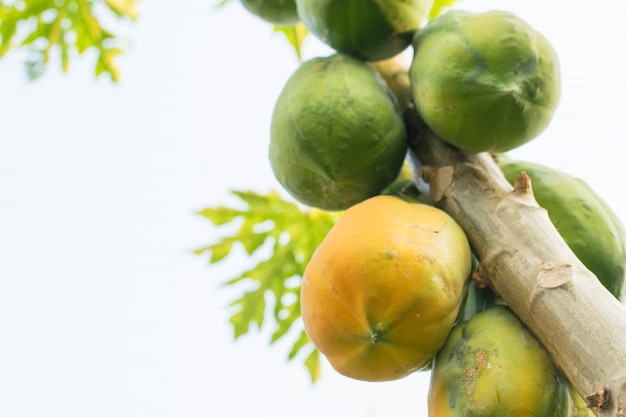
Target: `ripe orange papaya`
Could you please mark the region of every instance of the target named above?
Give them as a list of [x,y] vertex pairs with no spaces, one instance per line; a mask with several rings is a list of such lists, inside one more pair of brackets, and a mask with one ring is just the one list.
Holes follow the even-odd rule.
[[305,25],[314,35],[340,53],[345,53],[369,61],[374,61],[389,58],[398,54],[408,47],[414,34],[428,14],[433,4],[432,0],[296,0],[299,15]]
[[477,314],[469,320],[456,325],[433,362],[428,400],[429,417],[556,417],[593,416],[589,410],[581,408],[581,400],[565,377],[559,371],[547,351],[509,308],[503,305],[496,305]]
[[288,80],[277,100],[273,113],[271,123],[269,155],[271,166],[278,181],[295,199],[304,204],[327,210],[344,210],[354,204],[380,193],[394,181],[401,169],[408,148],[407,133],[403,118],[395,97],[384,82],[371,67],[364,62],[346,55],[336,54],[329,57],[311,59],[303,63]]
[[397,197],[380,195],[373,197],[351,207],[344,212],[317,249],[305,269],[301,289],[301,311],[305,330],[313,343],[339,373],[355,379],[370,381],[379,381],[399,379],[428,365],[441,347],[455,322],[466,291],[471,264],[471,255],[468,241],[463,231],[453,219],[443,211],[429,205],[407,202]]
[[626,301],[626,232],[622,223],[610,207],[582,180],[563,172],[538,164],[513,160],[505,157],[500,159],[499,165],[508,181],[512,184],[519,173],[525,171],[530,177],[534,196],[538,204],[547,210],[550,219],[570,248],[580,260],[600,281],[612,294],[622,302]]
[[538,32],[524,21],[511,13],[498,11],[479,13],[452,10],[431,21],[417,33],[413,44],[415,51],[410,70],[412,95],[418,111],[425,122],[441,139],[463,150],[473,152],[503,152],[520,146],[535,138],[548,126],[560,98],[560,73],[558,57],[549,42]]

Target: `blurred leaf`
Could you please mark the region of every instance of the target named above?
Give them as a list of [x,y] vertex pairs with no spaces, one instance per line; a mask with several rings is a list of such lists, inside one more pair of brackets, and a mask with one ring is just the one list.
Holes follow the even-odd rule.
[[136,19],[138,13],[135,0],[28,0],[30,1],[0,2],[0,57],[4,56],[9,50],[24,49],[29,53],[25,63],[27,73],[30,78],[37,78],[44,72],[53,52],[58,51],[63,72],[69,71],[70,61],[74,56],[83,54],[86,50],[95,50],[97,54],[95,66],[95,75],[108,74],[114,82],[119,80],[119,69],[114,62],[115,57],[122,52],[121,43],[113,34],[102,27],[93,10],[96,6],[104,5],[103,10],[111,12],[118,20],[122,18]]
[[274,26],[274,32],[283,33],[286,38],[294,49],[300,61],[302,60],[302,44],[308,33],[308,31],[306,27],[301,21],[292,26]]
[[232,222],[236,218],[240,216],[240,210],[232,208],[219,206],[221,207],[209,208],[205,208],[199,211],[198,215],[199,214],[207,219],[217,226]]
[[[286,201],[275,191],[265,195],[249,191],[233,191],[232,194],[245,204],[242,208],[223,206],[205,208],[197,212],[216,226],[219,231],[225,231],[222,237],[212,244],[194,251],[198,255],[208,254],[210,264],[226,260],[236,246],[243,249],[254,264],[237,276],[225,281],[225,286],[240,286],[243,294],[230,304],[233,311],[230,319],[235,339],[247,333],[253,328],[262,329],[268,318],[272,320],[275,327],[270,340],[271,345],[298,330],[300,335],[293,343],[288,359],[292,359],[305,348],[316,351],[303,329],[300,317],[300,284],[304,270],[311,257],[334,223],[338,214],[311,208],[303,209],[298,204]],[[310,354],[304,361],[312,380],[316,380],[319,374],[318,354]]]
[[263,289],[260,288],[254,291],[246,291],[241,298],[234,301],[231,306],[240,307],[231,315],[230,322],[233,327],[234,335],[235,339],[247,333],[251,324],[256,323],[259,329],[261,328],[264,320],[265,304],[265,300],[263,294]]
[[306,333],[307,332],[302,331],[299,338],[295,341],[290,352],[288,356],[290,360],[291,359],[295,357],[303,347],[307,346],[310,342],[310,341]]
[[432,20],[433,19],[442,13],[443,10],[452,6],[457,0],[434,0],[434,2],[433,6],[430,11],[428,18],[428,20]]
[[226,238],[221,241],[217,243],[206,248],[208,250],[211,252],[210,259],[211,264],[219,262],[223,259],[229,254],[233,244],[237,240],[233,238]]
[[138,11],[136,3],[136,0],[105,0],[108,7],[119,17],[128,17],[134,20],[138,17]]
[[304,362],[307,369],[311,378],[312,382],[316,382],[319,377],[321,373],[321,368],[319,356],[319,352],[317,349],[313,349],[307,357]]

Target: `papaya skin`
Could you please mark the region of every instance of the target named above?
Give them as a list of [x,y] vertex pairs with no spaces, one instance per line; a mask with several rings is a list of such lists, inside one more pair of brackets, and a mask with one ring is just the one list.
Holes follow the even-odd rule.
[[511,13],[499,11],[476,13],[452,10],[434,19],[416,34],[413,44],[415,52],[410,71],[412,95],[419,113],[427,125],[443,140],[463,150],[471,152],[503,152],[519,147],[535,138],[549,125],[560,98],[560,67],[556,52],[545,38],[528,24]]
[[621,222],[608,205],[582,180],[563,172],[538,164],[501,158],[499,164],[508,181],[512,184],[519,173],[523,171],[530,176],[534,196],[538,204],[546,210],[552,222],[570,248],[582,262],[620,302],[626,301],[626,232]]
[[276,25],[287,26],[293,25],[299,21],[295,0],[241,0],[242,5],[251,13],[263,20]]
[[350,206],[380,193],[394,181],[401,169],[408,147],[406,127],[395,98],[384,82],[366,63],[346,55],[335,54],[329,57],[314,58],[303,63],[288,80],[277,100],[271,120],[269,156],[273,171],[280,184],[297,200],[306,205],[332,211],[344,210]]
[[350,378],[368,381],[383,381],[399,379],[428,365],[443,344],[457,317],[466,288],[471,265],[471,254],[467,238],[456,222],[443,211],[429,205],[407,202],[394,196],[376,196],[354,206],[344,212],[313,255],[304,272],[301,290],[301,309],[304,326],[309,338],[338,372]]
[[444,346],[435,358],[431,375],[431,384],[428,396],[429,417],[568,417],[572,415],[573,405],[571,386],[558,370],[547,352],[507,306],[496,305],[455,326]]
[[296,0],[299,15],[307,28],[321,40],[339,52],[348,54],[369,61],[376,61],[393,57],[408,47],[416,30],[420,27],[428,14],[433,4],[433,0]]

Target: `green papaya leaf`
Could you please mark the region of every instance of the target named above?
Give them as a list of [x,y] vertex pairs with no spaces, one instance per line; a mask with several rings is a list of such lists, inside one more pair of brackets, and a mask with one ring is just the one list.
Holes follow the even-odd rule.
[[105,0],[105,2],[110,9],[119,17],[128,17],[132,19],[137,19],[139,12],[136,4],[136,0]]
[[217,241],[194,251],[197,255],[208,255],[211,264],[228,260],[230,254],[237,250],[243,251],[252,261],[252,267],[225,281],[222,285],[241,288],[241,295],[230,304],[232,311],[230,321],[235,339],[250,332],[251,328],[262,329],[269,321],[274,327],[269,344],[296,335],[287,359],[292,360],[302,352],[309,352],[303,361],[313,382],[319,377],[319,355],[304,331],[301,321],[300,302],[300,286],[305,267],[316,249],[334,224],[338,214],[311,208],[306,208],[282,198],[278,192],[262,194],[251,191],[232,191],[233,195],[242,203],[243,207],[221,206],[203,208],[197,213],[211,222],[222,235]]
[[122,19],[136,19],[138,15],[136,0],[29,0],[31,1],[0,2],[0,58],[11,50],[25,49],[30,53],[25,63],[28,76],[33,79],[43,75],[52,54],[58,51],[63,72],[69,71],[71,58],[90,50],[96,50],[95,76],[106,74],[114,81],[118,81],[120,77],[119,69],[113,60],[123,51],[120,40],[101,25],[101,20],[108,19],[106,15],[96,16],[95,9],[111,12],[118,21]]
[[442,13],[444,9],[451,7],[457,0],[434,0],[434,2],[433,7],[432,7],[428,17],[428,21],[433,19]]
[[236,300],[231,303],[231,306],[236,308],[230,319],[230,322],[233,327],[234,334],[235,340],[248,332],[251,324],[256,323],[257,327],[261,328],[264,320],[265,304],[264,292],[262,288],[259,288],[253,291],[248,291],[243,294],[241,298]]
[[274,26],[274,32],[282,33],[286,37],[288,41],[291,45],[296,53],[299,60],[302,61],[302,45],[304,40],[308,34],[308,31],[306,27],[301,21],[292,26]]
[[304,363],[311,377],[312,382],[316,382],[319,377],[321,373],[321,367],[319,355],[319,351],[317,349],[313,349],[310,353],[305,359]]

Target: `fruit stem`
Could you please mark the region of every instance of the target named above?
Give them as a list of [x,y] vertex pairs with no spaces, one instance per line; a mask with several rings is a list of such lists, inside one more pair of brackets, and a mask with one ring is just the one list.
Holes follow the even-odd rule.
[[372,62],[367,62],[385,81],[396,97],[402,111],[406,111],[412,102],[409,76],[407,70],[408,62],[403,54],[399,54],[391,58],[384,60]]

